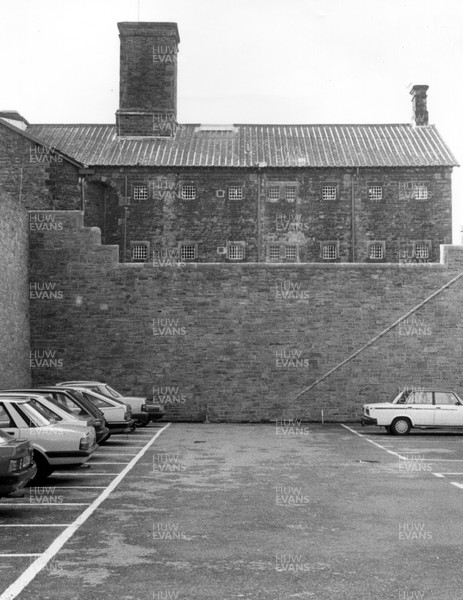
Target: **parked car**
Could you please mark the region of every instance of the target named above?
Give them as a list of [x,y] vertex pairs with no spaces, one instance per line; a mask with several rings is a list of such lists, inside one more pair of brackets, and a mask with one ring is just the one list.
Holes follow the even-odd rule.
[[126,396],[120,393],[106,383],[94,381],[74,381],[56,384],[60,386],[67,385],[76,385],[89,389],[109,398],[119,400],[131,405],[132,411],[132,415],[135,419],[138,426],[145,426],[151,421],[156,421],[162,418],[164,414],[163,407],[159,402],[155,401],[153,396],[147,397]]
[[67,413],[84,420],[88,426],[94,426],[96,434],[96,443],[101,444],[107,440],[110,436],[109,429],[106,424],[104,414],[90,402],[81,396],[77,391],[63,388],[56,388],[51,386],[49,387],[44,387],[28,389],[12,390],[2,390],[9,393],[26,393],[34,395],[39,394],[43,396]]
[[463,427],[463,402],[454,391],[442,389],[415,389],[411,388],[400,391],[391,402],[367,404],[364,405],[361,420],[362,425],[373,425],[384,426],[389,433],[400,435],[408,434],[412,427],[426,428]]
[[128,433],[135,430],[135,419],[133,419],[130,406],[120,401],[110,399],[98,393],[85,388],[76,386],[71,388],[79,392],[87,400],[91,402],[102,411],[105,416],[106,422],[111,435],[116,434]]
[[7,434],[0,430],[0,497],[16,495],[36,476],[37,468],[33,459],[33,450],[30,441],[13,441]]
[[33,450],[34,461],[37,467],[37,473],[35,479],[41,479],[48,476],[56,469],[64,469],[81,466],[88,460],[97,447],[94,428],[81,425],[63,424],[55,422],[42,407],[33,402],[25,395],[21,397],[6,393],[0,393],[0,429],[14,440],[31,442]]

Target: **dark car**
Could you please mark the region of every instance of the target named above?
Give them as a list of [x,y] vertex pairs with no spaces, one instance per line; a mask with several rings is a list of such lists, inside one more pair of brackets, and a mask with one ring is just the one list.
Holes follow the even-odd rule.
[[0,430],[0,497],[8,496],[18,494],[23,487],[34,478],[37,472],[37,468],[33,459],[33,453],[31,445],[29,441],[14,441],[7,434]]
[[110,432],[103,413],[91,402],[85,398],[76,390],[68,389],[61,387],[57,388],[53,386],[46,387],[42,387],[12,390],[1,390],[11,392],[39,393],[51,401],[64,408],[69,410],[77,416],[86,418],[89,422],[88,424],[95,428],[96,438],[96,443],[101,444],[107,440],[110,436]]

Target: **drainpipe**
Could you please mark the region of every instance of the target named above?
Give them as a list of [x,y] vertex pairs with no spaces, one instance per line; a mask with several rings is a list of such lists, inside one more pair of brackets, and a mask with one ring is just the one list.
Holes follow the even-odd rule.
[[261,250],[262,232],[262,181],[265,176],[261,170],[267,166],[267,162],[258,162],[257,165],[258,196],[257,201],[257,262],[261,262],[261,258],[262,254]]
[[355,187],[356,175],[358,175],[359,170],[357,167],[357,172],[352,173],[351,178],[351,247],[352,249],[351,254],[353,263],[356,262],[356,238],[355,215]]

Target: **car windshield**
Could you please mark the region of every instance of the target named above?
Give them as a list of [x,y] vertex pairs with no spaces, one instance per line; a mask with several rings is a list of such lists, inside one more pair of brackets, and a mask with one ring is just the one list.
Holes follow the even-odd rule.
[[90,402],[87,398],[84,397],[80,391],[76,389],[71,390],[67,390],[68,394],[74,399],[76,400],[76,404],[81,407],[82,412],[86,411],[85,412],[99,418],[101,417],[100,411],[96,408],[94,404]]
[[95,394],[88,390],[85,390],[81,389],[80,392],[84,397],[85,398],[91,402],[96,406],[99,408],[105,407],[107,408],[113,406],[108,402],[107,402],[101,397]]
[[41,414],[52,422],[62,421],[62,417],[39,401],[31,397],[30,401],[31,405]]
[[395,404],[404,404],[406,401],[406,397],[407,397],[403,390],[396,394],[391,402]]
[[73,406],[80,412],[80,407],[76,404],[74,400],[70,398],[66,398],[66,401],[63,400],[60,397],[56,398],[51,394],[45,396],[48,400],[59,407],[63,411],[75,418],[85,419],[85,417],[81,417],[64,402],[69,402]]
[[107,384],[104,385],[105,389],[115,398],[121,398],[124,396],[118,392],[113,388]]

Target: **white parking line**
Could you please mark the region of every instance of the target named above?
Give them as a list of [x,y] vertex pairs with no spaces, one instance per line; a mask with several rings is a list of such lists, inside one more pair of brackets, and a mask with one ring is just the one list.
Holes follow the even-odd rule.
[[106,486],[53,486],[53,489],[106,489]]
[[116,461],[108,462],[101,462],[99,461],[94,464],[96,465],[125,465],[130,464],[127,462],[114,462]]
[[67,527],[71,525],[69,524],[26,524],[20,523],[22,524],[0,524],[0,527],[6,528],[19,527]]
[[[393,455],[399,458],[404,460],[408,460],[408,458],[401,455],[393,451],[389,450],[383,446],[371,440],[364,435],[359,433],[353,429],[347,426],[348,425],[341,424],[342,426],[343,427],[362,438],[376,446],[380,448],[388,453]],[[0,600],[2,600],[1,598],[0,596]]]
[[90,505],[89,501],[88,503],[50,503],[46,502],[46,503],[39,502],[33,503],[29,502],[25,503],[19,503],[12,502],[8,503],[0,503],[0,506],[11,506],[15,507],[17,506],[28,507],[32,507],[34,508],[38,506],[47,507],[51,507],[55,508],[65,506],[88,506]]
[[436,476],[437,477],[445,478],[444,477],[444,475],[440,473],[437,473],[433,472],[432,474]]
[[92,456],[92,457],[97,456],[134,456],[137,454],[135,453],[122,453],[110,452],[106,453],[100,452],[95,452]]
[[135,466],[139,460],[148,450],[163,431],[171,424],[167,423],[163,428],[159,429],[152,438],[140,451],[125,468],[94,501],[66,530],[62,532],[46,550],[23,572],[21,576],[0,595],[0,600],[14,600],[27,586],[46,566],[76,532],[93,514],[96,510],[109,496],[125,477]]
[[449,482],[453,485],[461,489],[463,489],[463,485],[462,483],[454,482]]
[[85,472],[87,473],[81,472],[77,473],[69,472],[54,472],[52,475],[53,479],[54,478],[58,476],[64,476],[73,478],[76,476],[105,476],[103,475],[112,476],[116,474],[117,473],[101,472]]
[[15,554],[9,553],[11,554],[0,554],[0,558],[3,557],[36,557],[41,555],[39,553],[27,554]]

